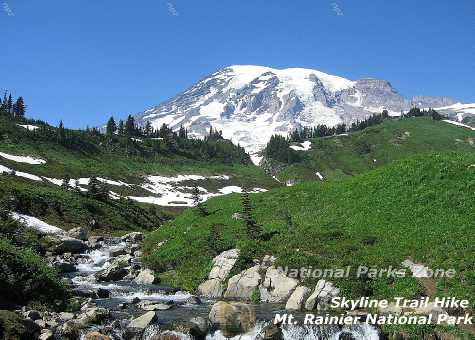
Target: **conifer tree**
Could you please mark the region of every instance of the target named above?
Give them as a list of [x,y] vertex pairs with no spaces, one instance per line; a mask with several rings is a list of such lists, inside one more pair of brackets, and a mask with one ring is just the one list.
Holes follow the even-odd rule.
[[136,134],[136,130],[135,121],[133,117],[134,116],[129,115],[126,121],[125,126],[125,132],[127,136],[135,136]]
[[12,97],[10,93],[7,100],[6,111],[11,114],[12,114],[13,104]]
[[207,208],[206,202],[203,201],[200,196],[200,192],[197,186],[195,185],[192,190],[192,196],[193,204],[198,210],[200,214],[200,215],[205,216],[209,215],[209,212]]
[[119,122],[117,130],[118,134],[122,136],[123,134],[124,136],[125,131],[124,122],[123,120],[119,120]]
[[66,140],[66,135],[64,125],[62,120],[60,120],[60,122],[58,126],[57,133],[57,137],[59,142],[62,143]]
[[152,135],[153,129],[152,125],[150,121],[147,121],[144,127],[144,134],[146,137],[150,137]]
[[263,232],[262,228],[258,225],[253,216],[253,212],[248,190],[243,188],[241,195],[241,200],[243,212],[243,216],[246,228],[247,233],[249,238],[255,240],[261,240],[263,236]]
[[20,95],[13,106],[13,114],[15,118],[23,118],[25,114],[26,108],[23,98]]
[[117,126],[115,121],[113,117],[110,117],[107,123],[106,128],[106,133],[108,136],[112,136],[117,130]]

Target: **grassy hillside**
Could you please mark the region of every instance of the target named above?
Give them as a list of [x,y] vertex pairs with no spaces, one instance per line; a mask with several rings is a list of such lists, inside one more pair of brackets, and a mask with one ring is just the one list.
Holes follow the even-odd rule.
[[[257,167],[251,164],[240,149],[226,140],[218,140],[206,142],[179,139],[174,151],[170,149],[170,145],[162,139],[144,138],[135,141],[125,136],[107,136],[96,133],[77,130],[66,130],[66,141],[58,141],[58,129],[41,122],[18,122],[5,115],[0,113],[0,152],[16,156],[28,156],[45,160],[46,164],[28,164],[0,157],[0,165],[16,171],[42,177],[42,182],[6,174],[0,175],[0,200],[13,196],[17,202],[14,209],[19,212],[34,216],[54,225],[67,229],[86,224],[93,219],[97,221],[101,231],[145,229],[157,228],[164,219],[170,218],[184,209],[179,207],[164,207],[139,203],[124,199],[118,200],[103,200],[91,199],[85,192],[81,193],[75,190],[66,190],[48,181],[43,177],[53,178],[57,180],[99,177],[115,181],[123,181],[130,186],[120,186],[104,183],[106,189],[122,196],[159,197],[162,193],[151,193],[142,187],[149,175],[172,176],[188,174],[205,176],[228,175],[230,180],[222,181],[214,179],[195,181],[185,181],[179,184],[187,188],[197,184],[213,193],[224,186],[272,188],[278,184]],[[39,127],[32,131],[19,126],[26,123]]]
[[[265,231],[277,233],[269,240],[259,242],[248,238],[243,221],[233,219],[231,215],[242,210],[238,194],[209,200],[210,216],[202,217],[194,210],[187,211],[146,238],[145,249],[147,262],[170,283],[190,289],[195,288],[207,276],[213,255],[222,250],[238,247],[244,251],[237,270],[250,267],[252,259],[271,254],[278,257],[278,264],[291,267],[335,268],[339,267],[365,265],[383,268],[392,265],[398,267],[404,259],[411,258],[434,268],[456,268],[456,279],[438,280],[438,294],[470,298],[473,304],[475,296],[475,266],[473,259],[475,240],[475,152],[424,155],[393,163],[366,173],[338,181],[302,183],[292,187],[275,189],[267,193],[251,195],[255,218]],[[336,282],[347,297],[373,296],[377,297],[416,296],[424,290],[412,277],[394,280],[380,279],[358,279],[353,276],[348,279],[341,279]],[[209,245],[210,231],[216,234],[213,247]],[[166,241],[158,250],[156,244]]]
[[361,131],[350,133],[346,136],[337,136],[311,139],[312,144],[310,151],[298,151],[301,161],[290,164],[284,164],[273,161],[273,168],[280,168],[276,176],[282,181],[291,181],[314,180],[318,178],[314,173],[319,172],[328,179],[339,179],[367,171],[411,155],[448,151],[475,151],[475,132],[440,121],[435,121],[427,117],[414,117],[401,120],[397,119],[386,120],[381,124],[367,128]]

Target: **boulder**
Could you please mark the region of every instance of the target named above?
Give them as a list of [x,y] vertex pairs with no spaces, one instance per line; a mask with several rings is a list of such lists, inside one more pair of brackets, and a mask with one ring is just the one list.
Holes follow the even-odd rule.
[[143,271],[142,269],[134,280],[137,284],[156,284],[160,282],[159,278],[155,276],[152,270],[148,269],[144,269]]
[[32,310],[25,312],[23,315],[27,318],[29,318],[34,321],[42,318],[40,313],[38,311],[34,310]]
[[126,242],[137,243],[143,241],[144,237],[144,234],[140,232],[132,232],[130,233],[125,235],[121,237],[121,240]]
[[199,286],[197,291],[200,295],[208,297],[213,298],[221,297],[225,288],[223,284],[233,267],[239,257],[239,249],[231,249],[220,254],[213,259],[213,266],[208,276],[208,280],[204,282]]
[[145,330],[149,325],[157,319],[155,312],[151,311],[150,311],[132,320],[131,320],[127,327],[127,330],[129,334],[139,334]]
[[262,302],[273,303],[284,303],[298,285],[298,280],[291,278],[287,277],[281,268],[276,268],[272,266],[267,269],[265,277],[263,282],[259,289],[260,294]]
[[40,336],[41,330],[41,329],[39,325],[35,323],[32,319],[28,318],[21,321],[24,331],[23,335],[26,336],[26,339],[35,339]]
[[190,320],[191,323],[196,325],[200,331],[204,334],[207,334],[209,327],[209,325],[208,320],[203,317],[199,316],[192,318]]
[[87,241],[89,237],[89,233],[90,231],[89,227],[78,227],[72,229],[67,232],[67,235],[72,238],[78,239],[83,241]]
[[62,321],[68,321],[74,319],[75,315],[72,313],[66,312],[62,312],[60,313],[59,314],[59,319]]
[[174,307],[176,305],[172,304],[168,304],[158,303],[154,301],[149,301],[147,300],[143,301],[142,301],[136,305],[143,310],[149,311],[153,311],[162,310],[160,311],[168,310]]
[[305,304],[305,309],[310,310],[316,309],[320,311],[323,311],[327,309],[329,301],[334,297],[338,296],[340,292],[338,288],[334,286],[332,282],[322,279],[318,281],[314,291],[310,297],[307,300]]
[[251,299],[252,295],[256,290],[262,280],[261,269],[261,265],[256,265],[232,277],[228,281],[228,286],[226,291],[224,295],[225,298],[238,299],[242,299],[247,300]]
[[284,338],[281,328],[277,325],[273,324],[270,324],[266,326],[256,338],[256,340],[283,340]]
[[235,302],[227,303],[229,302],[220,301],[215,303],[211,309],[209,316],[210,323],[214,326],[220,329],[225,337],[230,337],[247,332],[255,326],[256,320],[255,312],[252,306],[243,303]]
[[111,249],[110,252],[110,256],[112,257],[116,257],[122,255],[124,255],[128,253],[128,251],[126,247],[121,247],[119,248]]
[[98,288],[96,292],[98,297],[99,298],[103,299],[108,298],[110,297],[111,293],[108,289],[102,288]]
[[110,337],[102,334],[96,331],[95,332],[91,332],[86,334],[82,339],[85,340],[110,340]]
[[54,339],[54,335],[52,331],[48,329],[43,329],[39,337],[38,336],[38,340],[52,340]]
[[286,305],[285,308],[286,310],[297,311],[302,310],[305,300],[310,293],[310,289],[304,286],[298,286],[294,291],[288,300]]
[[78,239],[60,235],[49,235],[44,239],[47,244],[45,248],[53,254],[58,255],[56,254],[73,253],[79,253],[87,249],[88,247],[86,243]]
[[70,273],[76,271],[76,268],[74,264],[69,262],[56,262],[52,264],[56,269],[58,272],[63,273]]
[[109,310],[105,308],[94,307],[92,308],[88,308],[85,313],[79,318],[84,317],[85,317],[88,323],[97,323],[102,321],[106,319],[110,316],[110,314]]
[[99,281],[117,281],[122,279],[130,272],[126,268],[129,264],[131,257],[130,255],[121,255],[113,260],[111,264],[105,269],[95,274],[96,279]]

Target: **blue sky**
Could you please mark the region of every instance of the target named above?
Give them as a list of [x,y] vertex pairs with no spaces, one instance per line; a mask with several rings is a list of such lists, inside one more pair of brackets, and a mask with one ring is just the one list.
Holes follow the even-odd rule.
[[28,115],[56,124],[62,118],[68,127],[82,127],[103,123],[110,114],[120,118],[157,104],[185,89],[198,80],[224,66],[235,64],[256,64],[280,68],[291,67],[307,67],[353,79],[372,77],[387,79],[404,95],[446,95],[465,102],[475,102],[475,0],[419,0],[415,1],[353,0],[264,1],[260,0],[219,1],[151,0],[124,1],[118,0],[46,0],[40,1],[0,0],[0,30],[3,49],[0,55],[0,90],[8,89],[16,96],[23,95],[29,108]]

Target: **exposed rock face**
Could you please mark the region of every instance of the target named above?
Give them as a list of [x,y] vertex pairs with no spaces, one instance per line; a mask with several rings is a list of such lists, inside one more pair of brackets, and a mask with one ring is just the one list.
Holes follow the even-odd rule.
[[255,326],[256,320],[255,312],[252,306],[242,303],[235,302],[231,303],[221,301],[214,304],[210,312],[209,317],[210,322],[221,330],[226,337],[230,337],[241,333],[245,333]]
[[132,232],[128,234],[127,234],[122,237],[121,238],[122,241],[125,241],[133,243],[137,243],[143,241],[144,237],[143,233],[139,232]]
[[298,285],[298,280],[291,278],[287,277],[283,271],[279,268],[274,268],[276,267],[272,266],[267,269],[264,281],[259,289],[262,302],[275,303],[284,303],[291,294]]
[[338,288],[334,286],[332,282],[321,279],[318,281],[314,291],[310,297],[307,300],[304,307],[308,310],[312,310],[316,309],[320,311],[322,310],[326,310],[328,306],[329,301],[334,297],[338,296],[340,292]]
[[262,281],[261,265],[256,265],[232,277],[228,281],[228,286],[226,291],[224,295],[225,298],[229,298],[242,299],[249,300],[254,292]]
[[233,249],[224,252],[220,254],[213,259],[213,266],[208,277],[208,280],[201,284],[198,288],[198,293],[203,296],[213,298],[222,297],[224,289],[223,283],[229,274],[237,260],[239,256],[239,249]]
[[285,307],[286,310],[296,310],[294,311],[302,310],[306,297],[311,293],[310,289],[304,286],[298,286],[294,291],[288,300]]
[[159,281],[158,277],[155,276],[152,270],[148,269],[143,269],[145,270],[141,270],[139,274],[137,276],[134,281],[139,284],[155,284],[159,282]]

